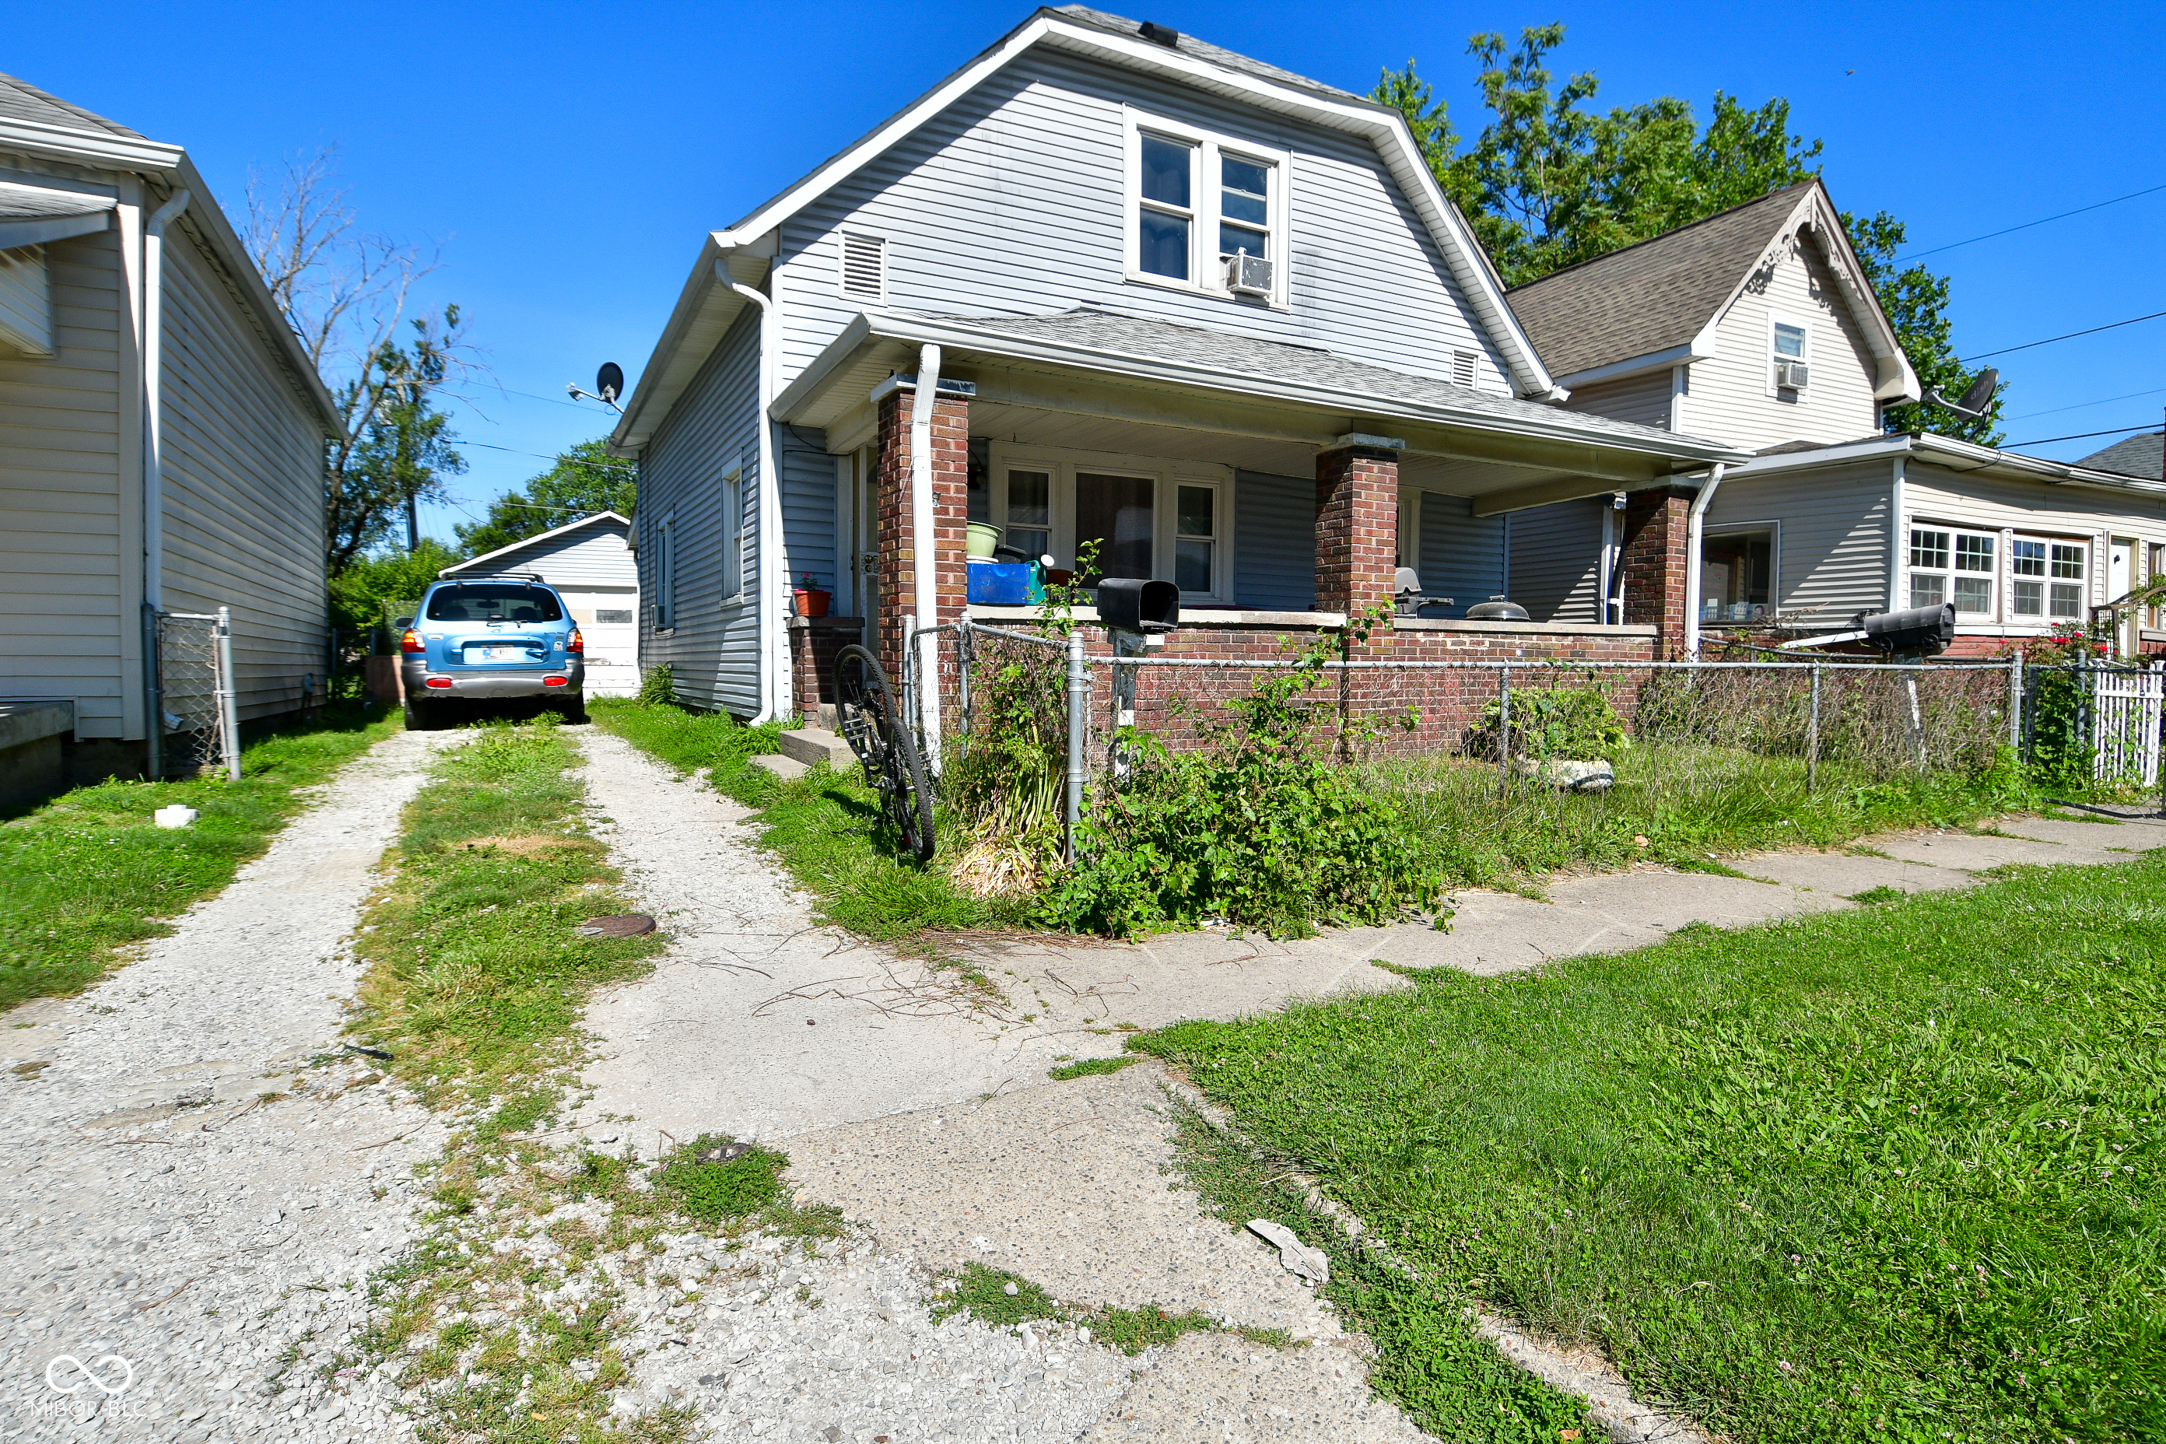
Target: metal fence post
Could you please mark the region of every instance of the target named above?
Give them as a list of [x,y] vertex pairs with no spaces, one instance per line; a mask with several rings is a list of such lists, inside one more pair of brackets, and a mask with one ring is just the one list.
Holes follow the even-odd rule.
[[1084,787],[1089,683],[1085,671],[1084,637],[1080,631],[1070,631],[1067,644],[1068,748],[1064,829],[1064,859],[1074,862]]
[[1823,667],[1817,662],[1812,665],[1810,680],[1810,696],[1807,739],[1808,763],[1808,793],[1816,791],[1820,748],[1820,728]]
[[972,679],[974,649],[970,621],[966,616],[957,622],[956,648],[958,675],[959,706],[963,733],[967,738],[973,730]]
[[221,605],[217,612],[217,647],[219,723],[227,775],[230,781],[241,781],[241,765],[237,715],[236,681],[234,673],[230,608]]
[[1927,749],[1917,684],[1919,664],[1911,664],[1904,674],[1904,682],[1910,737],[1915,764],[1921,772],[1927,770]]
[[1499,721],[1500,793],[1508,791],[1510,778],[1511,666],[1510,662],[1505,662],[1500,669],[1500,712]]
[[2022,743],[2023,684],[2024,660],[2023,653],[2019,650],[2009,658],[2009,693],[2008,697],[2009,731],[2008,744],[2020,759]]

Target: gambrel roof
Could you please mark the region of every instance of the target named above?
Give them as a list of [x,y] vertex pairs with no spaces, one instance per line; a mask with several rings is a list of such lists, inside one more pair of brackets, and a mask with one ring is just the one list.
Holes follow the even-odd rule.
[[630,453],[642,446],[745,305],[727,283],[757,284],[778,248],[778,229],[1026,52],[1042,46],[1162,79],[1364,139],[1373,145],[1474,312],[1473,320],[1489,337],[1504,362],[1515,394],[1549,399],[1556,389],[1533,344],[1508,305],[1500,279],[1462,216],[1439,189],[1400,111],[1188,37],[1150,39],[1135,21],[1078,6],[1042,9],[886,122],[730,227],[710,235],[612,436],[612,449]]
[[1616,252],[1566,268],[1510,291],[1509,300],[1552,374],[1567,388],[1712,355],[1714,327],[1764,264],[1794,236],[1804,236],[1814,244],[1878,366],[1876,400],[1916,400],[1918,383],[1823,185],[1817,179],[1790,186]]

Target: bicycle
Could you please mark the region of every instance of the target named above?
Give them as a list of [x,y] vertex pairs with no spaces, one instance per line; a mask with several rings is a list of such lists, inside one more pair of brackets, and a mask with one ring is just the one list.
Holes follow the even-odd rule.
[[861,645],[850,645],[841,650],[834,667],[838,729],[863,767],[867,784],[880,796],[883,810],[895,825],[908,852],[922,862],[932,858],[936,845],[932,798],[923,760],[909,727],[902,716],[885,673],[876,658]]

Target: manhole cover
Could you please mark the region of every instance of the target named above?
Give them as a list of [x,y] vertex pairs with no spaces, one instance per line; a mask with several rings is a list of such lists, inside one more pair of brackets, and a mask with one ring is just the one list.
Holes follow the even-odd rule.
[[590,937],[630,937],[649,933],[655,929],[656,923],[650,915],[630,914],[601,916],[588,919],[578,930],[582,935]]

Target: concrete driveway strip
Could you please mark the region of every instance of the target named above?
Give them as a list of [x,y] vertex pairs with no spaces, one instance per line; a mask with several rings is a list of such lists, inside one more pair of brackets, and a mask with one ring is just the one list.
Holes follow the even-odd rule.
[[[374,865],[443,736],[398,734],[344,768],[232,883],[78,999],[37,1001],[9,1014],[9,1055],[35,1051],[0,1078],[1,1206],[12,1225],[0,1262],[0,1411],[25,1439],[96,1438],[199,1441],[210,1437],[332,1440],[394,1436],[394,1389],[377,1379],[327,1381],[282,1360],[345,1346],[366,1321],[365,1275],[406,1243],[418,1202],[411,1165],[441,1148],[443,1133],[426,1112],[389,1095],[364,1057],[308,1067],[311,1056],[334,1052],[359,969],[344,943],[375,880]],[[108,1361],[94,1389],[69,1360]]]

